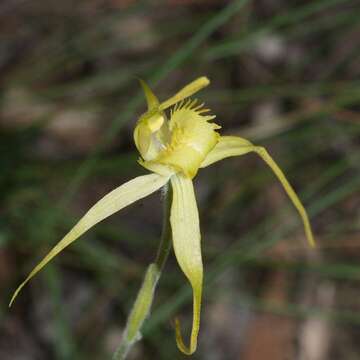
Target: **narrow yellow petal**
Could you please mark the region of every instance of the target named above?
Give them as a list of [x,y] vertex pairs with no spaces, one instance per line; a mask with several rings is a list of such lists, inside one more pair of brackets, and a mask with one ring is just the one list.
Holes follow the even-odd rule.
[[147,196],[154,192],[166,184],[169,180],[169,176],[167,177],[156,174],[150,174],[133,179],[110,192],[94,205],[80,220],[61,241],[56,244],[52,249],[31,272],[16,290],[12,297],[9,305],[10,307],[20,291],[29,280],[39,272],[42,268],[65,248],[77,239],[89,229],[93,226],[109,216],[138,200]]
[[203,168],[223,159],[229,157],[243,155],[253,150],[249,149],[253,146],[251,142],[245,139],[239,137],[233,136],[221,136],[215,147],[209,152],[200,167]]
[[146,82],[141,79],[138,79],[142,87],[146,98],[148,109],[148,111],[150,111],[158,107],[159,105],[159,101],[158,99]]
[[206,167],[217,161],[221,160],[228,157],[243,155],[250,152],[255,152],[263,159],[272,170],[277,177],[299,214],[303,222],[304,227],[307,239],[311,247],[315,247],[315,243],[311,227],[307,213],[300,200],[292,187],[279,167],[269,154],[266,149],[260,146],[256,146],[247,140],[240,137],[230,136],[223,136],[219,141],[212,151],[207,156],[201,165],[201,167]]
[[159,108],[160,110],[164,110],[177,103],[191,96],[199,91],[203,88],[209,85],[210,81],[207,77],[200,77],[189,84],[187,85],[178,92],[173,96],[160,104]]
[[201,253],[199,218],[197,206],[192,181],[182,175],[173,175],[171,180],[173,191],[173,199],[170,219],[172,230],[174,251],[178,262],[182,270],[188,279],[193,289],[193,322],[189,348],[184,343],[181,335],[180,324],[176,319],[176,339],[179,349],[184,353],[188,355],[192,354],[197,349],[197,339],[199,331],[203,276],[203,267]]

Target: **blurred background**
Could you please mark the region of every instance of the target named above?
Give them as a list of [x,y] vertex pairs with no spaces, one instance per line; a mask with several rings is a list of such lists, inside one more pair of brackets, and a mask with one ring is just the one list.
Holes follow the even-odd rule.
[[[255,154],[229,159],[201,171],[195,180],[201,224],[205,272],[205,288],[199,346],[193,359],[220,360],[299,360],[360,359],[360,300],[360,161],[360,2],[356,0],[175,0],[161,1],[107,0],[59,1],[1,0],[0,5],[0,360],[87,359],[108,359],[121,340],[123,327],[147,266],[154,259],[161,230],[160,193],[140,201],[98,225],[65,251],[24,289],[10,311],[7,305],[13,290],[45,253],[67,232],[92,204],[108,192],[133,177],[146,173],[136,162],[138,155],[133,143],[132,132],[137,118],[146,108],[136,77],[146,79],[162,100],[198,76],[207,75],[213,83],[198,95],[214,112],[224,134],[239,135],[266,147],[285,172],[309,211],[318,245],[314,251],[308,248],[300,219],[270,169]],[[129,359],[184,359],[175,344],[172,320],[179,314],[188,337],[192,316],[191,291],[172,253],[156,292],[152,315],[145,324],[142,341],[131,352]]]

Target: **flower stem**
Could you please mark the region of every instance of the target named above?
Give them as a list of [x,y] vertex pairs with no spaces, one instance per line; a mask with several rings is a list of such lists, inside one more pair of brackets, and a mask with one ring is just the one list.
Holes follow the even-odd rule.
[[163,213],[163,219],[161,239],[156,258],[155,263],[158,267],[161,273],[166,262],[171,248],[172,242],[171,243],[172,235],[170,221],[170,215],[172,199],[172,188],[167,183],[164,187]]
[[135,343],[141,339],[141,329],[145,319],[147,318],[150,312],[155,290],[163,268],[168,257],[171,247],[171,236],[170,213],[172,198],[172,188],[165,184],[164,190],[163,215],[163,222],[161,239],[156,258],[154,263],[151,263],[148,267],[141,287],[138,293],[132,309],[128,317],[126,326],[121,343],[113,355],[113,360],[124,360]]

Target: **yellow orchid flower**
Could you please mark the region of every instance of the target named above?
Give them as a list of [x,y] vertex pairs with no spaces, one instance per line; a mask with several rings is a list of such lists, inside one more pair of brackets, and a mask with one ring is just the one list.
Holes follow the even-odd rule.
[[[179,349],[184,353],[190,355],[196,350],[199,330],[203,279],[203,269],[200,240],[199,215],[192,180],[196,175],[198,170],[225,158],[255,152],[267,163],[277,177],[299,213],[304,225],[306,235],[311,247],[315,244],[307,214],[298,197],[281,170],[263,147],[253,145],[250,141],[237,136],[222,136],[216,131],[221,127],[211,121],[215,118],[202,104],[188,98],[209,84],[207,77],[200,77],[186,86],[172,97],[161,103],[144,81],[140,80],[146,98],[148,109],[139,119],[134,131],[134,140],[141,157],[138,162],[153,174],[138,177],[113,190],[93,206],[71,230],[45,257],[31,272],[25,280],[16,290],[11,300],[10,305],[27,282],[60,252],[93,226],[114,213],[170,183],[172,187],[172,199],[170,219],[173,246],[177,260],[193,290],[193,321],[189,348],[183,343],[179,321],[176,319],[176,339]],[[165,111],[172,107],[168,120]]]

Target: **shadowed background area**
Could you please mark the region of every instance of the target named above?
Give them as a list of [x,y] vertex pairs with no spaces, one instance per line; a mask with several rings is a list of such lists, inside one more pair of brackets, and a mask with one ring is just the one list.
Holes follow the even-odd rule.
[[[65,251],[26,287],[10,310],[7,305],[13,291],[37,262],[66,233],[94,202],[121,183],[147,172],[136,163],[138,157],[131,133],[137,119],[146,107],[136,76],[146,79],[162,100],[195,78],[206,74],[212,85],[197,95],[213,110],[224,134],[239,135],[266,147],[287,175],[309,212],[318,244],[315,250],[308,248],[300,219],[268,167],[255,154],[229,159],[201,171],[195,181],[201,224],[205,272],[205,287],[199,345],[193,359],[220,360],[302,360],[359,359],[360,299],[360,161],[360,5],[358,0],[197,0],[142,1],[126,0],[37,1],[23,0],[1,0],[0,8],[0,360],[109,359],[121,339],[123,328],[147,266],[155,257],[161,230],[161,196],[159,192],[129,207],[98,225]],[[152,314],[145,324],[142,341],[131,352],[129,360],[184,359],[176,347],[172,322],[176,314],[180,315],[188,335],[191,327],[192,305],[190,288],[172,253],[157,289]]]

